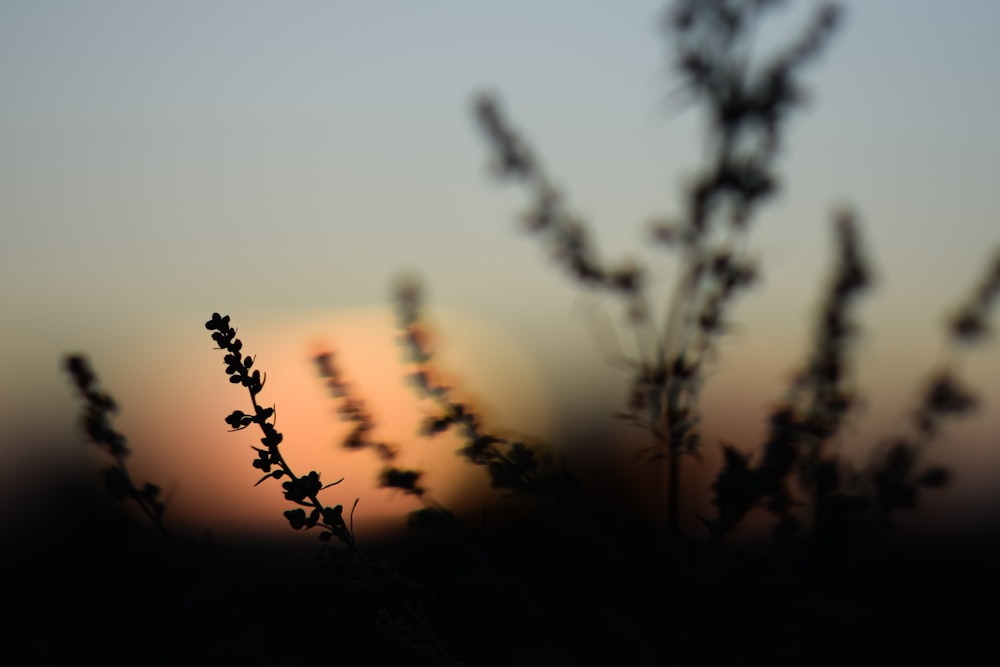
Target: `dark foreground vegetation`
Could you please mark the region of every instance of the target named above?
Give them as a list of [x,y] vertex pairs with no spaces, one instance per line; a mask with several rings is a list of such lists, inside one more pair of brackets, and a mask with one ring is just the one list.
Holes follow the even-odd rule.
[[[483,513],[440,506],[423,485],[423,471],[397,467],[398,445],[378,440],[378,430],[331,353],[316,356],[316,367],[350,428],[344,448],[369,451],[384,464],[380,484],[423,500],[404,532],[361,541],[352,530],[350,499],[337,498],[337,471],[302,471],[284,457],[262,370],[254,365],[251,331],[238,335],[229,315],[214,313],[204,324],[223,361],[235,409],[223,418],[232,430],[252,429],[260,436],[247,461],[262,475],[256,493],[281,493],[288,503],[289,539],[282,541],[216,541],[173,524],[157,484],[132,479],[127,466],[128,442],[112,425],[117,406],[83,355],[68,356],[63,364],[84,405],[81,424],[88,440],[108,455],[102,490],[90,470],[25,487],[25,513],[5,533],[3,598],[9,611],[2,646],[9,664],[60,664],[85,660],[106,664],[222,663],[275,665],[349,661],[355,664],[521,665],[626,664],[859,664],[991,660],[1000,604],[1000,532],[954,535],[948,542],[901,534],[897,517],[932,502],[935,489],[954,482],[947,467],[927,460],[926,449],[952,422],[984,408],[955,366],[929,369],[906,433],[890,434],[862,468],[840,459],[832,446],[860,398],[851,373],[855,305],[873,285],[859,223],[849,211],[834,220],[835,251],[807,359],[769,419],[769,435],[755,452],[724,445],[724,461],[712,486],[714,510],[698,536],[682,530],[685,460],[700,453],[699,397],[738,298],[761,273],[745,243],[760,208],[779,189],[775,166],[787,117],[802,101],[801,70],[820,54],[839,22],[836,7],[821,6],[799,36],[766,57],[747,59],[751,27],[779,3],[762,0],[677,0],[664,19],[684,97],[708,114],[707,162],[683,194],[679,212],[652,230],[653,239],[681,268],[663,319],[654,310],[642,266],[604,262],[566,200],[493,96],[478,97],[474,111],[492,152],[498,177],[524,189],[530,203],[525,225],[551,250],[561,270],[585,289],[602,290],[618,301],[642,344],[630,360],[632,392],[612,413],[650,434],[634,465],[661,469],[662,509],[638,513],[613,490],[617,478],[611,470],[603,487],[560,458],[568,446],[595,452],[616,443],[555,443],[548,447],[501,438],[436,379],[432,341],[422,323],[421,292],[415,283],[400,284],[396,305],[415,392],[438,406],[417,435],[429,439],[450,430],[464,442],[457,455],[486,471],[492,487],[506,496]],[[956,358],[988,339],[990,310],[1000,293],[999,256],[955,312],[944,335]],[[756,542],[736,541],[732,535],[751,513],[766,513],[772,530]]]
[[[422,606],[447,653],[466,665],[689,664],[922,664],[931,657],[945,664],[966,664],[979,651],[992,652],[998,617],[1000,539],[969,535],[965,544],[901,539],[847,558],[805,544],[799,551],[779,553],[767,543],[720,550],[687,544],[673,551],[652,528],[593,508],[570,524],[555,517],[520,514],[495,530],[471,531],[475,537],[413,532],[365,546],[368,557],[420,582]],[[96,494],[92,480],[64,480],[62,495],[48,495],[54,506],[36,508],[39,517],[73,517],[55,527],[22,527],[13,550],[5,549],[3,599],[8,614],[2,632],[6,664],[69,664],[85,659],[101,664],[218,664],[293,665],[348,661],[352,664],[437,664],[401,644],[385,626],[383,610],[400,610],[394,593],[377,594],[318,567],[316,540],[294,533],[299,540],[207,543],[203,535],[175,535],[178,549],[164,550],[162,540],[134,517]]]

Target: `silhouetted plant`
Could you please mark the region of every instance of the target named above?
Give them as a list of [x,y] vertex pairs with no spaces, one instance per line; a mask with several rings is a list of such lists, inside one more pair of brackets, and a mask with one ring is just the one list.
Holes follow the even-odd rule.
[[[774,170],[786,117],[805,97],[798,79],[801,68],[819,53],[839,22],[840,8],[831,4],[819,6],[801,37],[759,64],[750,58],[753,27],[776,2],[678,1],[667,14],[666,29],[674,48],[674,64],[684,84],[678,92],[703,106],[709,120],[709,165],[692,179],[680,217],[653,225],[653,241],[680,252],[681,270],[662,328],[651,321],[643,267],[630,262],[613,269],[601,261],[583,222],[571,213],[568,204],[519,133],[511,126],[493,95],[482,95],[475,104],[478,121],[492,148],[497,177],[524,185],[531,201],[524,222],[551,248],[556,261],[583,285],[603,288],[625,299],[630,324],[654,344],[652,353],[639,347],[628,412],[618,415],[651,431],[657,444],[639,451],[648,461],[667,460],[667,529],[674,536],[679,532],[680,464],[683,454],[699,455],[699,394],[719,337],[725,332],[733,297],[754,283],[760,269],[744,249],[750,221],[760,205],[777,191],[778,179]],[[919,444],[899,439],[880,463],[854,474],[825,447],[836,436],[858,398],[849,375],[848,347],[855,329],[847,317],[852,304],[871,282],[851,216],[842,216],[837,222],[838,262],[817,327],[812,357],[770,419],[771,433],[755,466],[746,453],[724,444],[724,464],[713,486],[717,516],[705,522],[716,540],[732,530],[751,509],[763,506],[778,516],[776,535],[783,539],[801,530],[794,509],[805,501],[810,506],[813,535],[825,538],[848,531],[890,526],[889,513],[915,504],[917,488],[942,486],[950,477],[939,465],[917,470]],[[941,371],[930,384],[913,420],[923,440],[934,434],[942,417],[967,413],[975,404],[972,395],[957,382],[952,371]],[[1000,261],[950,322],[954,341],[968,343],[985,337],[987,312],[1000,291]],[[447,418],[431,423],[432,429],[448,423]]]
[[[975,396],[958,381],[954,367],[936,371],[923,390],[921,402],[912,414],[915,438],[896,437],[862,471],[854,471],[826,449],[826,445],[838,434],[849,411],[859,402],[856,390],[851,386],[847,348],[856,329],[847,317],[850,304],[870,282],[850,216],[839,220],[840,259],[819,318],[813,354],[804,371],[797,376],[789,394],[771,416],[771,435],[762,448],[760,464],[752,466],[748,455],[727,444],[724,448],[724,465],[713,485],[717,517],[706,522],[716,540],[733,529],[752,508],[763,507],[778,515],[775,536],[784,541],[802,528],[792,510],[804,501],[790,488],[794,472],[812,510],[814,535],[826,543],[863,542],[893,526],[893,512],[915,508],[920,488],[940,488],[950,481],[948,469],[938,465],[923,466],[919,463],[930,440],[938,434],[942,420],[969,414],[977,406]],[[968,345],[984,338],[1000,270],[1000,257],[969,302],[950,323],[951,343]]]
[[80,427],[91,443],[107,452],[113,462],[105,467],[103,475],[107,491],[116,500],[130,500],[135,503],[160,534],[169,541],[170,537],[163,520],[165,505],[160,498],[161,488],[149,481],[139,487],[134,484],[125,461],[130,452],[126,437],[114,429],[112,422],[113,416],[119,409],[117,404],[107,392],[101,390],[99,380],[84,355],[70,355],[65,358],[64,367],[71,377],[80,395],[85,401],[80,420]]
[[494,151],[494,166],[499,177],[523,184],[533,201],[525,219],[530,230],[543,236],[557,259],[582,284],[603,287],[625,298],[631,322],[655,343],[653,352],[631,363],[635,370],[627,419],[636,420],[652,432],[660,450],[653,449],[650,460],[667,459],[667,528],[673,536],[679,533],[681,457],[698,451],[699,396],[704,382],[704,365],[711,360],[719,336],[727,330],[727,313],[735,296],[755,282],[759,268],[743,248],[751,219],[757,208],[775,193],[779,184],[774,168],[786,116],[804,97],[797,79],[800,69],[817,55],[838,23],[839,9],[833,5],[822,5],[801,37],[757,67],[747,57],[754,26],[774,3],[681,0],[669,11],[665,28],[675,50],[674,64],[684,83],[681,93],[704,106],[709,122],[709,165],[695,177],[685,196],[683,213],[676,219],[653,226],[653,239],[681,254],[682,269],[662,327],[652,321],[643,278],[645,271],[632,262],[613,269],[599,261],[583,222],[573,215],[564,199],[491,95],[482,95],[475,104],[478,120]]
[[953,340],[958,343],[977,342],[989,336],[990,332],[988,321],[990,312],[1000,295],[1000,251],[994,259],[990,269],[976,288],[971,297],[956,313],[953,317],[950,324],[950,330]]
[[[319,539],[327,545],[333,537],[345,545],[354,565],[360,568],[364,579],[356,581],[355,588],[369,590],[375,595],[393,600],[405,608],[412,618],[412,622],[394,618],[387,609],[380,610],[375,626],[388,634],[391,642],[412,655],[426,657],[446,666],[454,664],[434,634],[416,596],[421,592],[420,584],[401,576],[386,562],[372,563],[358,547],[354,533],[343,517],[343,507],[340,503],[330,508],[319,500],[320,492],[343,481],[322,485],[318,471],[311,471],[301,477],[295,474],[281,452],[282,434],[274,427],[275,408],[262,406],[257,400],[267,378],[258,369],[252,370],[255,358],[242,352],[243,345],[230,323],[230,317],[214,313],[204,326],[212,332],[212,338],[226,354],[223,360],[231,383],[241,385],[247,389],[251,399],[252,413],[235,410],[224,419],[236,432],[255,424],[262,430],[261,447],[253,446],[257,456],[252,465],[264,473],[255,486],[269,479],[281,480],[285,499],[299,506],[283,513],[294,530],[320,528]],[[364,430],[369,421],[355,404],[349,412]],[[420,625],[419,631],[412,623]]]
[[848,348],[856,329],[848,316],[853,301],[870,285],[869,270],[861,252],[853,218],[844,214],[837,221],[838,258],[813,339],[815,347],[805,368],[795,379],[786,398],[775,410],[770,419],[770,435],[763,447],[760,465],[751,467],[748,455],[729,445],[724,445],[724,465],[713,485],[718,516],[707,523],[716,541],[729,531],[753,508],[763,506],[778,516],[777,536],[785,537],[799,529],[799,523],[790,509],[798,502],[789,486],[791,473],[796,472],[799,483],[812,504],[814,529],[818,530],[829,495],[836,486],[837,468],[835,462],[826,458],[825,446],[838,432],[848,412],[857,400],[851,381]]
[[379,476],[379,482],[381,486],[400,490],[407,494],[424,499],[426,490],[418,483],[423,474],[420,470],[398,468],[395,463],[398,458],[398,447],[380,440],[374,440],[369,436],[375,427],[374,420],[366,408],[364,401],[352,393],[350,386],[343,378],[335,364],[333,352],[322,352],[314,358],[320,376],[324,381],[333,398],[339,401],[338,410],[342,420],[352,423],[353,427],[341,444],[345,449],[354,450],[366,448],[371,449],[385,465]]
[[979,401],[958,377],[958,357],[971,346],[985,342],[990,332],[989,320],[1000,290],[1000,250],[998,250],[983,279],[949,323],[948,332],[952,354],[949,364],[933,373],[923,388],[921,401],[912,414],[915,437],[896,439],[882,456],[881,461],[874,462],[870,476],[875,490],[876,510],[880,525],[892,527],[891,515],[895,510],[915,507],[920,488],[939,488],[951,480],[951,473],[944,466],[934,465],[918,468],[918,463],[931,441],[940,434],[943,423],[950,419],[967,416],[978,407]]
[[254,357],[242,355],[242,342],[236,336],[236,330],[229,325],[229,317],[216,314],[204,325],[212,332],[212,338],[226,354],[223,360],[231,383],[244,385],[250,395],[253,412],[248,414],[236,409],[225,420],[235,432],[256,423],[263,433],[262,447],[253,447],[258,456],[252,465],[264,473],[257,485],[268,479],[283,480],[284,498],[301,507],[285,511],[284,515],[294,529],[321,527],[320,540],[327,541],[335,537],[357,554],[354,535],[343,518],[343,506],[339,504],[333,507],[325,506],[318,498],[319,491],[338,484],[341,480],[323,486],[318,472],[312,471],[301,477],[294,474],[279,449],[284,436],[274,426],[275,408],[261,406],[257,399],[266,379],[259,370],[252,370]]
[[540,451],[518,440],[512,440],[492,434],[485,430],[477,413],[470,404],[452,399],[452,390],[436,381],[437,373],[432,364],[433,354],[429,344],[429,336],[421,321],[421,301],[419,285],[413,281],[403,281],[397,291],[397,309],[401,334],[400,340],[408,360],[417,369],[407,377],[411,385],[421,396],[433,400],[441,411],[437,414],[427,417],[421,427],[421,435],[431,437],[454,428],[464,441],[464,446],[456,452],[472,464],[484,467],[489,475],[491,488],[510,494],[542,495],[566,491],[567,471],[559,466],[550,453]]
[[423,471],[398,467],[399,447],[371,436],[376,427],[374,420],[365,407],[365,402],[354,393],[335,364],[334,352],[323,352],[314,357],[318,372],[334,399],[338,401],[337,411],[342,419],[354,425],[342,442],[342,447],[349,450],[371,449],[384,465],[378,476],[379,487],[395,489],[417,498],[423,503],[423,507],[409,514],[409,525],[416,527],[452,530],[458,530],[458,520],[454,513],[433,499],[422,483]]
[[[370,449],[383,464],[378,483],[421,499],[425,506],[410,515],[410,526],[446,528],[418,533],[419,548],[403,556],[444,561],[438,589],[426,591],[386,560],[375,561],[363,553],[342,505],[322,502],[320,472],[295,475],[282,453],[274,407],[259,402],[265,379],[225,316],[215,313],[205,326],[220,349],[230,383],[242,385],[250,395],[250,410],[234,410],[224,419],[234,432],[256,425],[262,435],[252,466],[262,474],[257,484],[276,479],[291,507],[283,515],[295,531],[317,528],[328,563],[355,578],[344,597],[358,607],[375,606],[374,626],[411,657],[455,665],[438,640],[422,603],[441,595],[455,637],[482,651],[482,660],[517,664],[508,646],[524,642],[533,624],[565,623],[563,641],[587,642],[604,615],[622,614],[624,627],[605,632],[616,662],[628,663],[629,642],[646,641],[677,662],[766,658],[776,665],[780,647],[792,647],[794,664],[832,647],[827,620],[840,614],[848,596],[828,583],[817,587],[833,604],[808,599],[817,578],[781,571],[767,558],[745,557],[730,548],[708,552],[680,539],[682,459],[700,454],[700,395],[738,296],[754,284],[762,270],[747,247],[753,217],[778,190],[777,161],[789,114],[804,101],[800,71],[820,53],[840,20],[838,7],[820,5],[799,37],[764,59],[752,57],[752,30],[778,0],[676,0],[664,24],[681,84],[678,94],[699,105],[708,116],[707,162],[684,191],[679,213],[652,226],[652,242],[676,258],[680,273],[660,320],[655,316],[645,267],[632,260],[608,263],[600,256],[587,229],[492,95],[480,95],[475,103],[476,118],[491,147],[497,176],[526,188],[530,201],[524,223],[552,252],[556,262],[573,280],[621,299],[639,345],[629,358],[630,390],[622,418],[649,430],[655,442],[638,453],[646,461],[665,461],[665,508],[669,564],[659,549],[662,529],[635,528],[629,515],[608,520],[578,503],[574,477],[551,450],[488,430],[477,410],[441,381],[423,314],[420,285],[404,280],[395,295],[401,344],[412,367],[408,383],[434,406],[419,430],[429,440],[450,431],[462,441],[457,454],[485,471],[492,489],[570,511],[515,515],[516,526],[492,544],[431,499],[422,471],[398,466],[400,448],[377,438],[374,418],[337,367],[332,351],[313,359],[349,430],[341,445],[348,450]],[[953,360],[930,375],[911,417],[912,433],[892,437],[858,470],[842,459],[834,447],[860,398],[852,373],[856,302],[871,286],[870,270],[853,215],[835,218],[836,258],[812,334],[810,354],[769,419],[769,433],[757,453],[722,445],[723,464],[712,486],[715,515],[704,520],[714,544],[721,547],[750,512],[762,508],[775,517],[775,535],[780,545],[806,545],[829,562],[889,531],[897,512],[917,506],[921,491],[946,485],[952,475],[945,466],[925,463],[926,449],[950,420],[972,413],[981,400],[963,383],[955,357],[963,350],[988,338],[990,312],[1000,298],[1000,253],[969,299],[948,320]],[[112,496],[132,499],[163,534],[163,508],[156,485],[134,486],[125,467],[126,441],[110,424],[116,408],[81,355],[67,357],[66,368],[86,402],[81,423],[90,440],[113,457],[104,477]],[[285,597],[275,615],[302,614],[319,597],[310,590],[300,598]],[[253,577],[254,595],[271,593],[273,581]],[[790,561],[810,571],[816,560]],[[871,585],[875,577],[861,580],[852,591]],[[543,646],[544,630],[532,636]]]

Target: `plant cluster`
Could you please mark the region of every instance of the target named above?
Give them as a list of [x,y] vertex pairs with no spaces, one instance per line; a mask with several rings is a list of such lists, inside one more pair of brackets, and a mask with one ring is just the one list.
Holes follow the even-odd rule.
[[420,434],[430,438],[454,428],[465,443],[456,453],[471,464],[484,467],[489,475],[491,488],[510,494],[544,494],[559,478],[559,472],[552,458],[519,440],[513,440],[493,434],[484,428],[481,418],[470,404],[454,399],[452,390],[437,380],[438,374],[432,363],[433,355],[426,328],[421,321],[421,297],[419,285],[411,280],[400,285],[396,295],[401,344],[408,360],[416,369],[407,378],[420,397],[431,399],[440,410],[437,414],[427,417],[421,427]]
[[697,455],[701,443],[697,428],[705,364],[712,359],[718,339],[727,329],[728,312],[736,296],[753,284],[760,269],[745,248],[751,220],[759,207],[778,190],[775,166],[785,117],[804,99],[798,79],[801,69],[817,56],[838,23],[839,11],[835,5],[820,6],[803,36],[763,63],[752,67],[749,57],[753,28],[773,2],[686,1],[677,2],[667,15],[666,30],[676,50],[674,64],[684,82],[682,93],[705,107],[710,125],[709,162],[688,187],[681,215],[653,226],[653,241],[680,254],[681,272],[661,326],[653,320],[642,267],[630,263],[618,269],[607,268],[598,258],[584,223],[571,213],[565,201],[517,131],[512,128],[493,96],[482,96],[476,104],[477,118],[494,152],[494,165],[499,176],[527,187],[532,203],[525,217],[530,230],[543,235],[557,259],[580,283],[604,287],[626,299],[630,322],[642,340],[653,340],[653,350],[633,361],[633,390],[625,417],[652,432],[656,442],[647,461],[667,460],[667,526],[674,536],[679,532],[681,473],[681,459],[685,454]]
[[[712,485],[714,516],[702,518],[713,549],[696,562],[678,560],[679,547],[698,543],[681,532],[683,459],[701,452],[700,399],[709,369],[729,328],[736,299],[754,285],[763,271],[748,248],[751,227],[763,205],[779,191],[777,164],[787,119],[805,101],[801,72],[821,53],[840,21],[838,6],[820,5],[798,37],[765,58],[754,53],[752,32],[779,0],[677,0],[667,14],[664,27],[674,49],[673,64],[683,83],[677,93],[707,112],[707,161],[682,194],[680,212],[652,225],[651,241],[678,264],[672,292],[658,317],[646,268],[633,260],[610,264],[600,256],[587,228],[493,95],[478,96],[474,115],[488,143],[497,178],[522,186],[530,199],[524,226],[549,249],[561,270],[583,287],[600,289],[621,300],[638,344],[629,356],[630,391],[619,418],[647,430],[652,444],[639,452],[645,464],[663,463],[664,526],[648,527],[636,540],[582,507],[571,470],[539,445],[488,430],[477,410],[440,379],[423,313],[422,293],[416,281],[402,281],[395,294],[400,344],[412,369],[406,380],[435,410],[421,423],[419,435],[429,439],[450,431],[462,441],[456,455],[487,473],[490,486],[508,498],[526,498],[570,512],[532,514],[566,523],[530,533],[526,519],[511,533],[500,558],[465,561],[446,589],[429,592],[450,599],[468,585],[488,599],[451,612],[470,637],[495,642],[517,639],[528,632],[517,616],[489,620],[483,610],[491,604],[517,604],[516,589],[497,573],[498,562],[517,548],[542,562],[544,547],[557,551],[553,557],[551,594],[530,596],[529,608],[542,599],[567,618],[567,636],[584,639],[599,623],[588,618],[613,608],[650,609],[649,601],[670,600],[676,609],[631,612],[636,630],[610,635],[640,643],[670,627],[674,656],[699,656],[704,638],[717,639],[705,622],[707,612],[732,621],[724,632],[737,632],[742,612],[765,639],[777,637],[784,622],[800,622],[795,611],[782,607],[798,581],[786,579],[774,601],[761,591],[776,573],[755,561],[727,571],[716,557],[736,552],[730,537],[751,512],[763,510],[774,516],[774,538],[780,548],[805,544],[830,561],[888,534],[898,511],[915,507],[922,491],[947,485],[952,474],[944,466],[925,463],[926,451],[948,420],[970,414],[980,401],[959,377],[958,353],[989,338],[989,318],[1000,297],[1000,254],[948,325],[953,362],[930,373],[909,422],[912,433],[890,437],[859,470],[840,458],[837,449],[844,428],[862,398],[852,373],[857,304],[872,286],[872,272],[855,215],[845,212],[834,217],[835,258],[821,301],[809,354],[769,419],[766,439],[755,453],[722,443],[723,463]],[[445,665],[455,664],[437,638],[424,607],[428,591],[386,562],[374,562],[361,550],[343,505],[323,502],[321,493],[340,482],[324,483],[318,470],[296,475],[283,454],[274,408],[259,401],[266,378],[246,352],[228,315],[214,313],[205,325],[224,357],[226,376],[249,392],[250,410],[233,410],[224,420],[234,432],[255,426],[261,434],[252,465],[262,474],[257,484],[277,479],[291,508],[283,513],[293,530],[317,529],[329,563],[356,576],[352,590],[376,601],[375,625],[411,656]],[[432,498],[422,471],[399,466],[400,447],[376,438],[376,421],[337,367],[334,352],[323,352],[312,360],[349,430],[341,445],[349,450],[369,449],[383,463],[378,483],[421,499],[425,507],[410,514],[410,527],[444,526],[467,545],[487,543]],[[115,461],[104,473],[109,493],[133,500],[163,534],[163,507],[156,485],[134,486],[125,467],[126,440],[110,426],[116,403],[103,392],[83,356],[70,356],[65,364],[86,403],[81,426]],[[669,581],[636,575],[644,558],[677,575]],[[720,641],[719,655],[739,654],[741,644]],[[434,553],[452,565],[467,554]],[[607,553],[607,571],[594,565]],[[824,633],[824,621],[807,631]]]
[[[524,217],[528,229],[551,247],[556,261],[584,286],[599,286],[625,299],[629,320],[640,341],[655,341],[652,351],[639,344],[640,358],[629,361],[634,373],[627,410],[617,416],[651,432],[655,444],[638,453],[648,462],[667,461],[667,530],[676,537],[679,531],[682,456],[700,456],[699,401],[707,367],[726,331],[734,298],[754,284],[761,270],[746,248],[749,227],[760,206],[779,190],[775,168],[787,116],[806,99],[799,77],[802,69],[820,53],[838,24],[841,10],[833,4],[819,6],[801,36],[760,63],[751,57],[753,28],[776,3],[768,0],[744,2],[681,0],[670,9],[665,26],[675,50],[674,65],[683,82],[678,93],[706,109],[709,130],[708,165],[691,179],[680,215],[652,226],[653,243],[679,253],[680,273],[661,326],[651,319],[645,268],[632,263],[612,269],[600,261],[583,221],[576,217],[519,132],[512,127],[494,96],[483,95],[476,103],[476,117],[492,149],[496,176],[526,187],[532,203]],[[816,537],[842,533],[864,516],[867,528],[891,526],[890,513],[914,505],[918,487],[941,487],[950,477],[940,465],[917,469],[923,445],[903,439],[849,482],[843,465],[828,450],[859,398],[851,379],[849,348],[856,331],[849,312],[872,283],[853,215],[842,213],[835,220],[838,258],[816,329],[812,356],[770,419],[770,433],[757,462],[731,445],[723,445],[724,465],[712,487],[717,515],[704,521],[713,539],[720,541],[754,508],[762,507],[777,515],[776,536],[782,541],[801,530],[795,511],[805,498],[812,510],[811,526]],[[913,419],[923,441],[936,431],[941,418],[968,413],[975,401],[948,369],[935,377]],[[993,268],[951,323],[953,342],[975,342],[986,334],[989,310],[1000,291],[1000,268]]]
[[[226,352],[223,360],[231,383],[245,386],[251,399],[252,413],[234,410],[225,420],[235,432],[256,424],[262,432],[261,447],[253,446],[257,456],[252,465],[264,473],[257,485],[269,479],[281,480],[285,499],[299,506],[283,513],[294,530],[320,528],[319,540],[327,544],[334,537],[347,548],[351,564],[360,569],[361,579],[355,581],[355,589],[368,590],[373,596],[384,598],[402,606],[412,616],[410,621],[396,617],[383,607],[379,611],[375,623],[377,628],[387,634],[391,642],[409,654],[429,658],[442,665],[455,665],[435,636],[425,612],[419,606],[420,584],[401,575],[387,562],[374,563],[359,549],[353,530],[343,518],[343,505],[327,506],[319,500],[320,492],[341,482],[322,484],[319,471],[310,471],[301,477],[294,473],[280,449],[284,436],[275,428],[275,407],[263,407],[257,400],[267,378],[257,369],[252,370],[255,358],[242,352],[243,345],[230,323],[230,317],[215,313],[205,324],[219,348]],[[367,417],[358,404],[352,403],[347,413],[357,424],[362,433],[366,432]],[[334,370],[328,366],[334,388],[343,389]],[[334,561],[338,566],[346,563]]]
[[339,401],[338,412],[343,420],[349,422],[354,426],[342,442],[343,448],[350,450],[371,449],[385,465],[379,476],[380,486],[399,489],[405,493],[423,499],[426,492],[419,482],[423,472],[416,470],[399,468],[395,464],[398,458],[398,447],[380,440],[372,439],[371,434],[375,427],[374,419],[366,409],[364,401],[355,395],[335,364],[335,354],[329,351],[317,354],[314,358],[319,376],[323,379],[332,397]]
[[[950,472],[940,465],[923,465],[920,458],[945,419],[969,414],[977,404],[973,395],[958,379],[954,368],[941,369],[931,377],[911,418],[916,437],[896,437],[859,472],[839,460],[831,448],[852,408],[861,400],[850,379],[849,344],[858,330],[849,315],[851,306],[870,284],[869,272],[858,242],[853,217],[840,217],[837,228],[840,256],[818,319],[812,356],[770,418],[770,432],[755,466],[748,455],[727,444],[724,448],[724,465],[713,485],[718,516],[706,523],[717,540],[730,531],[754,507],[763,507],[778,516],[774,535],[781,541],[793,536],[802,526],[794,511],[800,503],[792,487],[796,485],[812,507],[812,535],[827,545],[862,542],[892,527],[892,513],[915,507],[920,488],[939,488],[950,481]],[[950,331],[952,344],[964,341],[961,329],[953,325]],[[989,318],[986,306],[978,306],[976,317]]]
[[274,407],[262,407],[257,400],[267,378],[258,370],[252,370],[255,358],[242,354],[242,341],[236,338],[236,330],[229,325],[229,317],[214,313],[212,318],[204,326],[212,332],[212,338],[225,353],[224,361],[230,382],[244,386],[250,395],[253,409],[251,414],[236,409],[225,419],[235,432],[256,424],[262,432],[261,447],[254,447],[257,456],[252,465],[264,473],[257,485],[268,479],[282,480],[285,499],[301,507],[285,511],[284,515],[294,529],[321,527],[320,540],[329,541],[333,536],[352,549],[355,544],[354,534],[343,519],[343,505],[325,506],[318,498],[319,492],[340,482],[322,485],[318,471],[311,471],[303,476],[295,475],[281,453],[280,446],[283,436],[274,425]]

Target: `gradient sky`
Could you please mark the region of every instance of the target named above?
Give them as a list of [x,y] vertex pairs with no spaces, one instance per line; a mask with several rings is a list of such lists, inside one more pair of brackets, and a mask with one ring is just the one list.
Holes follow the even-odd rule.
[[[658,23],[663,3],[533,2],[65,2],[4,0],[0,8],[0,367],[4,382],[0,411],[6,447],[60,447],[43,443],[72,441],[77,406],[58,362],[68,351],[84,351],[127,411],[155,403],[169,411],[170,390],[200,396],[229,389],[202,324],[213,311],[230,312],[250,346],[255,332],[303,322],[305,339],[326,334],[318,323],[339,311],[387,304],[393,279],[402,271],[417,272],[428,289],[429,308],[458,313],[505,337],[540,378],[552,409],[565,417],[619,395],[621,376],[610,375],[580,314],[589,304],[515,225],[525,199],[490,179],[486,147],[471,119],[470,101],[477,91],[493,90],[592,228],[606,258],[632,254],[652,263],[654,277],[668,275],[669,260],[644,251],[647,221],[677,211],[682,179],[699,165],[698,114],[666,103],[674,84]],[[725,438],[751,447],[760,418],[806,353],[810,324],[830,253],[829,213],[844,203],[858,212],[880,284],[862,308],[864,337],[858,351],[869,407],[856,426],[861,449],[905,418],[919,382],[942,356],[942,319],[969,290],[999,243],[996,166],[1000,161],[997,2],[849,1],[847,21],[824,57],[808,71],[814,103],[792,121],[781,166],[785,190],[757,219],[752,245],[765,262],[765,282],[735,309],[737,328],[715,370],[706,399],[707,442]],[[1000,409],[995,408],[942,445],[960,453],[964,485],[946,493],[980,497],[1000,477]],[[968,358],[968,377],[1000,406],[1000,355],[995,345]],[[763,32],[765,46],[795,27],[795,12]],[[578,396],[564,388],[598,376],[603,383],[597,392]],[[138,451],[147,432],[130,433]]]

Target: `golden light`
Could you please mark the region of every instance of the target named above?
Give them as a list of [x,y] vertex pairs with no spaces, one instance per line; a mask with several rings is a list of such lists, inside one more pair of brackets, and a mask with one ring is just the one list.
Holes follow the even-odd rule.
[[[339,374],[375,420],[371,438],[398,449],[397,467],[424,471],[421,480],[428,499],[456,511],[490,497],[487,473],[455,455],[461,443],[456,434],[446,433],[429,438],[419,435],[420,423],[440,409],[429,399],[420,397],[405,379],[416,368],[404,358],[392,311],[372,307],[327,315],[311,313],[268,323],[231,314],[246,352],[267,377],[258,402],[276,407],[276,427],[284,436],[281,450],[296,475],[318,470],[324,483],[344,481],[323,491],[320,498],[329,505],[343,504],[346,516],[358,498],[353,524],[359,536],[402,523],[409,512],[422,507],[424,501],[394,489],[379,488],[378,477],[385,464],[371,448],[348,450],[341,445],[352,427],[337,411],[343,400],[332,397],[313,359],[320,352],[332,352]],[[255,426],[233,433],[223,419],[235,410],[252,411],[249,394],[242,386],[228,383],[222,362],[223,352],[215,348],[206,329],[199,329],[205,353],[182,359],[162,372],[171,379],[152,388],[148,381],[121,389],[125,410],[118,426],[128,436],[135,452],[129,464],[138,483],[150,480],[162,486],[169,499],[169,520],[218,533],[290,534],[291,530],[281,513],[295,506],[283,498],[280,483],[270,478],[255,486],[263,474],[251,465],[262,434]],[[435,365],[456,399],[473,405],[491,431],[500,435],[529,434],[543,438],[549,426],[548,401],[539,375],[525,351],[493,324],[454,313],[429,318]]]

